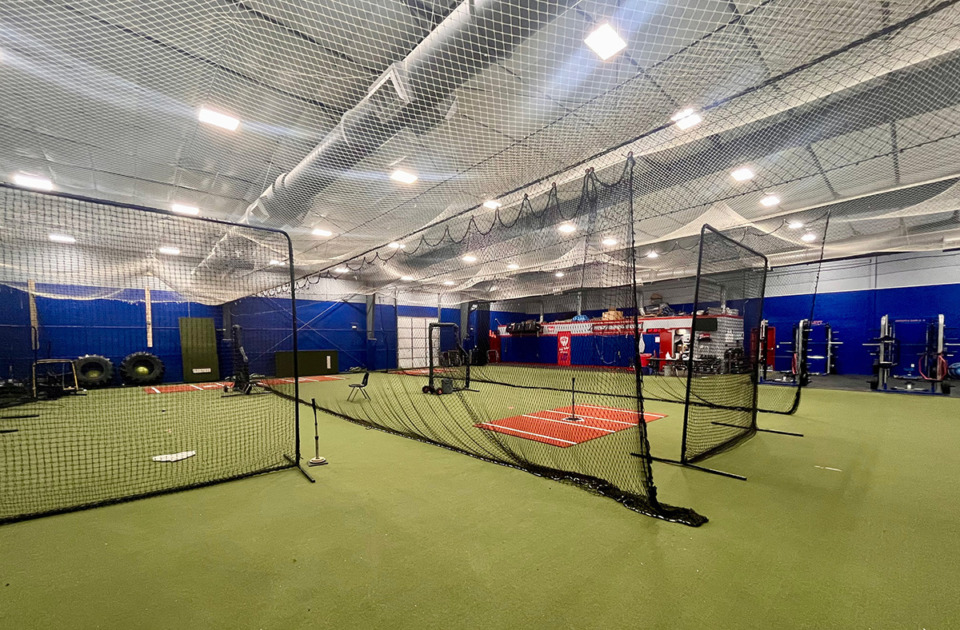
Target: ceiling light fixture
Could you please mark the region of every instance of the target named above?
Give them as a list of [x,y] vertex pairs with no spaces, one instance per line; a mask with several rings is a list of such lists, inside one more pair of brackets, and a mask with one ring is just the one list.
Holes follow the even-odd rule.
[[560,278],[564,277],[565,274],[561,271],[559,271],[554,274],[556,276],[554,277]]
[[283,265],[283,261],[282,263],[281,261],[276,259],[273,259],[268,262],[272,266],[278,266]]
[[698,114],[694,113],[677,121],[676,124],[678,128],[682,130],[686,130],[695,126],[699,124],[703,121],[702,117]]
[[418,180],[418,176],[412,173],[400,169],[396,169],[390,174],[390,179],[406,184],[412,184]]
[[404,249],[405,245],[401,243],[397,242],[392,242],[388,244],[388,247],[392,249]]
[[627,44],[619,35],[614,28],[607,23],[604,23],[594,30],[585,38],[584,42],[604,61],[608,60],[625,48]]
[[200,209],[195,206],[191,206],[177,203],[173,203],[171,207],[172,211],[178,214],[192,216],[198,216],[200,213]]
[[803,223],[799,221],[791,221],[787,223],[787,227],[791,229],[800,229],[804,227],[804,223]]
[[42,177],[29,175],[18,173],[13,176],[13,182],[18,186],[31,189],[45,191],[50,191],[54,188],[52,182],[48,179]]
[[512,270],[516,270],[520,268],[520,265],[516,263],[509,263],[507,267]]
[[563,233],[567,234],[572,233],[576,231],[576,225],[569,223],[565,223],[558,226],[558,230]]
[[760,200],[760,204],[765,207],[773,207],[779,205],[780,201],[781,201],[779,197],[773,194],[769,194]]
[[166,246],[162,247],[159,247],[158,250],[159,253],[165,255],[176,256],[180,255],[181,251],[179,248],[170,246]]
[[55,234],[51,233],[49,236],[49,240],[53,242],[67,244],[72,244],[76,243],[76,239],[72,236],[59,234]]
[[399,278],[403,281],[410,282],[408,281],[412,281],[415,279],[411,276],[408,276],[406,275]]
[[676,123],[678,128],[685,130],[690,128],[702,122],[702,117],[691,108],[687,108],[678,112],[671,117],[671,120]]
[[490,209],[496,209],[501,207],[501,203],[493,199],[489,199],[483,203],[483,207]]
[[463,261],[469,263],[473,263],[477,261],[477,260],[476,256],[467,254],[469,255],[465,255],[462,259]]
[[336,273],[345,273],[349,271],[350,270],[346,267],[341,266],[334,269],[335,274]]
[[446,286],[453,286],[455,283],[453,281],[448,280],[443,282],[443,284]]
[[647,254],[647,258],[654,259],[659,257],[659,255],[656,251],[652,251]]
[[613,246],[617,245],[618,241],[614,238],[610,237],[602,239],[602,244],[605,246]]
[[801,240],[805,242],[810,242],[815,241],[817,237],[816,234],[812,233],[807,233],[802,236],[801,235]]
[[316,228],[312,230],[312,234],[316,236],[325,237],[329,237],[333,234],[331,231],[320,228]]
[[749,168],[745,167],[741,167],[733,171],[731,175],[735,181],[747,181],[753,178],[756,174]]
[[231,131],[235,131],[238,127],[240,122],[237,118],[211,110],[203,106],[199,111],[198,117],[201,122],[219,127]]

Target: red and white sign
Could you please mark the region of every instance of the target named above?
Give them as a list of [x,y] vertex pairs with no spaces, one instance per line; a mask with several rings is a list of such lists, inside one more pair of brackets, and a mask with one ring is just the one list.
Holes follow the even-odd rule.
[[557,344],[558,365],[565,366],[571,366],[571,351],[572,333],[569,331],[562,331],[557,334]]

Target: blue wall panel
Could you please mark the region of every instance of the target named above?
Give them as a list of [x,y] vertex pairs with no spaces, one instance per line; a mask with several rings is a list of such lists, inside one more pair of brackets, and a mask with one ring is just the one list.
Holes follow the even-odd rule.
[[30,342],[31,337],[28,296],[25,292],[0,285],[0,379],[13,378],[22,379],[27,377],[34,357]]
[[[179,317],[212,317],[218,331],[224,327],[223,308],[182,301],[175,293],[153,291],[154,348],[146,347],[145,308],[142,291],[122,291],[115,299],[69,299],[36,298],[40,328],[40,358],[74,358],[87,354],[104,354],[117,364],[130,352],[146,350],[158,354],[167,366],[167,382],[182,380]],[[869,374],[873,359],[864,345],[876,335],[881,314],[890,314],[892,319],[921,319],[945,313],[953,338],[960,323],[960,284],[818,294],[812,320],[830,323],[843,345],[838,348],[837,371],[847,374]],[[396,316],[437,317],[436,307],[377,305],[375,313],[374,340],[367,340],[365,304],[298,300],[299,338],[302,350],[338,350],[342,372],[357,365],[375,369],[396,368]],[[289,300],[257,297],[236,301],[227,306],[233,323],[242,325],[253,372],[271,374],[274,370],[273,352],[292,349]],[[27,377],[33,357],[30,342],[28,299],[25,292],[0,285],[0,377]],[[633,339],[616,337],[573,337],[573,363],[577,365],[630,365]],[[812,295],[765,298],[765,316],[777,329],[778,341],[790,341],[794,323],[810,316]],[[501,340],[503,361],[556,364],[556,337],[514,337]],[[530,314],[490,311],[491,326],[504,325],[537,317]],[[222,376],[232,375],[232,345],[218,333]],[[460,308],[442,308],[440,320],[460,324]],[[84,298],[102,294],[96,288],[70,287],[71,292]],[[584,311],[587,316],[599,316],[602,311]],[[903,325],[903,335],[912,334],[908,325]],[[781,361],[776,367],[783,370],[789,365]],[[62,293],[57,287],[46,288]]]
[[374,324],[375,340],[367,342],[367,368],[372,370],[397,369],[397,324],[398,308],[392,305],[377,304],[375,308],[375,320]]
[[[365,365],[367,357],[365,315],[365,304],[319,301],[297,299],[298,345],[300,350],[337,350],[340,371],[345,371],[352,367]],[[250,362],[250,369],[254,373],[271,375],[275,370],[275,353],[279,351],[291,351],[293,347],[290,301],[284,298],[250,297],[230,303],[228,307],[231,324],[243,326],[243,343]]]

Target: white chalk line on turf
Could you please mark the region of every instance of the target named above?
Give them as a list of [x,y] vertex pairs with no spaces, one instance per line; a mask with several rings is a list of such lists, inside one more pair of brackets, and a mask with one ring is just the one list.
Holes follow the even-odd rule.
[[502,430],[515,432],[542,438],[574,445],[578,444],[578,442],[566,440],[552,436],[544,435],[503,426],[492,423],[481,423],[481,426],[486,426],[495,427]]

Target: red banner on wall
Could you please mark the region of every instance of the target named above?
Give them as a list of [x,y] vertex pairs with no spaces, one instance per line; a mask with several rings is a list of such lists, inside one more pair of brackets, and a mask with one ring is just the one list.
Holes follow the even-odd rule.
[[558,361],[558,365],[565,366],[571,365],[571,331],[562,331],[557,334],[558,353],[557,351]]

